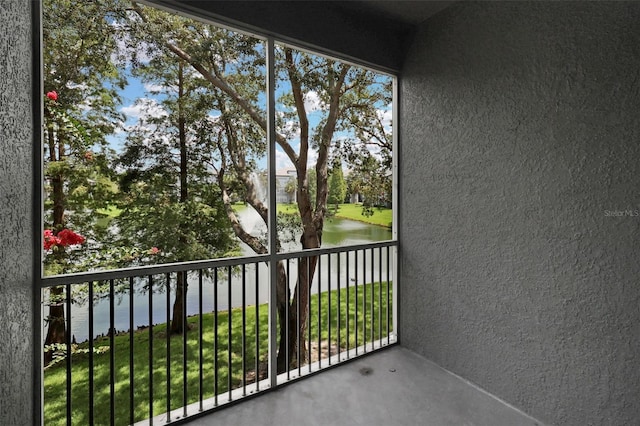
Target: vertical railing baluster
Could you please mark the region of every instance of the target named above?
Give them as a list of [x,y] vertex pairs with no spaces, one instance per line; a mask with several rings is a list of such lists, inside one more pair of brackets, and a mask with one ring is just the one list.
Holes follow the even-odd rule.
[[134,277],[130,277],[129,280],[129,403],[129,423],[134,424],[135,415],[134,408],[135,407],[134,400],[135,395],[134,388],[134,294],[135,290],[134,285]]
[[382,316],[381,312],[382,306],[382,283],[383,279],[382,274],[382,249],[381,246],[378,250],[378,261],[379,265],[378,284],[378,338],[381,347],[382,337]]
[[337,319],[337,331],[338,361],[342,360],[341,359],[342,346],[341,341],[341,270],[340,272],[341,264],[341,254],[343,253],[338,253],[337,256]]
[[219,326],[218,321],[218,269],[216,266],[214,269],[214,328],[214,398],[214,406],[218,406],[219,380],[218,350],[219,349],[218,330]]
[[246,397],[246,330],[246,266],[243,262],[242,267],[242,287],[241,291],[242,315],[242,387],[243,391],[242,395]]
[[386,295],[387,299],[386,304],[386,315],[387,325],[386,329],[387,339],[387,344],[390,344],[390,305],[390,292],[391,288],[390,283],[390,248],[391,247],[387,246],[386,255],[387,266],[386,289]]
[[[297,334],[295,340],[297,343],[297,358],[298,376],[302,375],[301,374],[301,349],[302,343],[300,339],[301,335],[300,330],[301,325],[300,316],[300,288],[297,289],[296,306],[296,328],[295,333]],[[302,257],[297,258],[298,262],[297,272],[299,277],[302,277]],[[303,285],[301,279],[299,278],[297,284],[299,286]]]
[[287,381],[290,380],[290,367],[291,363],[289,358],[290,346],[290,335],[291,331],[289,325],[289,314],[290,294],[289,290],[290,286],[290,263],[289,259],[286,259],[286,280],[287,304],[285,312],[285,324],[280,326],[285,326],[285,336],[286,340],[285,344],[286,348],[285,358]]
[[188,280],[188,271],[182,271],[182,281],[182,346],[183,376],[183,397],[182,401],[183,405],[183,417],[187,417],[188,386],[187,371],[187,333],[188,329],[187,318],[187,302]]
[[165,329],[166,351],[166,402],[167,422],[171,422],[171,339],[170,341],[171,333],[170,327],[171,323],[170,285],[170,273],[166,273],[166,325]]
[[346,316],[345,320],[346,324],[346,345],[347,359],[351,358],[349,353],[350,347],[350,294],[350,253],[348,250],[346,253]]
[[228,298],[227,302],[228,322],[228,355],[227,366],[228,370],[227,379],[228,401],[232,401],[232,267],[228,265],[228,281],[227,292]]
[[358,345],[359,347],[358,330],[359,326],[358,323],[359,319],[358,314],[358,306],[359,302],[358,295],[358,288],[359,284],[358,277],[358,252],[356,249],[354,252],[355,260],[354,258],[355,266],[355,302],[354,300],[355,314],[354,324],[355,332],[355,351],[356,357],[358,354]]
[[115,332],[116,334],[115,325],[115,306],[114,281],[112,278],[109,282],[109,333],[110,349],[109,351],[110,355],[109,359],[110,369],[110,425],[115,425]]
[[311,372],[312,371],[311,360],[312,349],[311,348],[312,325],[311,316],[311,306],[312,308],[311,299],[312,278],[311,275],[311,257],[307,256],[306,269],[307,267],[307,293],[308,297],[307,304],[307,327],[308,335],[307,340],[308,344],[307,353],[308,371]]
[[392,288],[390,292],[392,298],[391,301],[391,309],[392,307],[391,315],[392,323],[391,321],[392,337],[395,343],[397,342],[398,336],[398,306],[399,308],[398,299],[399,294],[398,294],[397,290],[400,283],[398,279],[398,271],[396,270],[397,254],[397,247],[395,246],[389,248],[392,250],[391,259],[391,263],[392,263],[390,283]]
[[199,363],[199,411],[203,411],[204,388],[203,377],[203,365],[204,361],[203,352],[203,294],[202,296],[203,288],[203,270],[199,268],[198,273],[198,311],[199,315],[198,322],[198,327],[199,331],[198,336],[198,347],[199,353],[198,357]]
[[149,415],[149,424],[153,425],[153,407],[154,399],[153,376],[154,361],[153,352],[153,276],[149,274],[148,279],[149,286],[148,291],[148,300],[149,342]]
[[328,335],[327,339],[328,351],[328,364],[331,365],[331,359],[332,353],[331,349],[332,345],[331,338],[331,312],[332,308],[331,299],[331,280],[332,276],[331,271],[331,254],[328,254],[327,267],[327,293],[328,297],[327,304],[327,331]]
[[89,378],[88,376],[89,384],[89,424],[94,426],[94,308],[93,304],[94,294],[94,283],[89,281],[88,286],[88,320],[89,338],[88,342],[89,346]]
[[322,318],[321,305],[321,291],[322,281],[321,264],[321,260],[322,256],[319,255],[317,258],[317,266],[316,266],[318,273],[317,298],[317,306],[318,310],[317,317],[318,348],[317,347],[318,361],[318,369],[321,369],[321,363],[322,353],[321,349],[322,329],[321,316]]
[[366,265],[366,249],[363,249],[362,254],[362,262],[363,266],[362,273],[363,277],[362,278],[362,314],[363,318],[362,325],[363,329],[362,330],[363,340],[364,338],[363,347],[364,353],[368,352],[367,351],[367,334],[366,330],[367,318],[367,311],[366,307],[367,299],[367,278],[366,274],[367,270]]
[[259,263],[255,263],[255,317],[256,315],[255,326],[256,331],[255,340],[255,383],[256,391],[259,391],[260,373],[259,369],[260,355],[260,310],[259,287]]
[[[72,425],[72,362],[71,358],[72,354],[72,335],[71,318],[72,314],[71,309],[71,285],[68,283],[65,287],[66,305],[66,316],[67,328],[66,337],[66,372],[67,408],[67,425]],[[59,302],[54,300],[53,303],[57,303]]]
[[370,319],[369,323],[370,327],[371,345],[371,350],[375,349],[374,345],[375,337],[375,329],[374,325],[375,321],[374,302],[375,298],[375,285],[374,274],[375,268],[374,261],[375,257],[373,247],[370,250],[371,256],[370,269],[370,292],[371,296],[370,305]]

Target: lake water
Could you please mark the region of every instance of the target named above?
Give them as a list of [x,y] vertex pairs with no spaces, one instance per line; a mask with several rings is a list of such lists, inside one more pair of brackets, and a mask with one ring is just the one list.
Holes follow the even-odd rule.
[[[230,280],[225,268],[219,270],[216,302],[213,276],[203,276],[202,289],[202,312],[211,312],[215,310],[227,310],[229,306],[229,292],[232,307],[243,306],[242,291],[244,286],[245,292],[244,304],[248,306],[268,302],[268,280],[269,272],[265,263],[250,264],[245,267],[243,286],[243,275],[241,271],[234,271]],[[331,270],[328,264],[328,256],[322,256],[319,270],[315,275],[311,293],[318,293],[318,274],[323,279],[319,291],[327,291],[330,280],[331,289],[335,289],[339,280],[342,289],[346,286],[387,279],[387,274],[392,275],[387,263],[387,253],[385,248],[380,252],[376,249],[373,254],[373,271],[371,250],[357,252],[357,269],[355,254],[351,253],[348,260],[349,264],[347,269],[347,253],[331,254]],[[343,246],[390,240],[392,232],[386,228],[354,221],[334,218],[325,223],[323,235],[323,247]],[[135,284],[133,324],[135,328],[149,325],[148,292],[144,287],[146,281]],[[78,342],[88,339],[88,304],[73,303],[71,311],[71,332]],[[154,285],[152,319],[154,324],[167,322],[167,307],[166,284],[159,281]],[[115,329],[119,331],[129,330],[129,292],[115,296]],[[94,333],[98,335],[107,333],[109,328],[109,304],[106,299],[94,303]],[[199,279],[197,274],[190,274],[188,280],[187,303],[187,315],[199,314]],[[239,216],[246,229],[256,235],[264,225],[256,216],[252,209],[248,209]],[[290,286],[293,291],[297,270],[297,261],[289,262]],[[296,244],[285,245],[285,250],[289,251],[298,249]],[[250,248],[243,244],[243,252],[248,255],[254,254]],[[173,290],[170,299],[171,308],[174,301]],[[338,262],[340,266],[340,276],[338,276]],[[331,274],[331,280],[326,279]]]

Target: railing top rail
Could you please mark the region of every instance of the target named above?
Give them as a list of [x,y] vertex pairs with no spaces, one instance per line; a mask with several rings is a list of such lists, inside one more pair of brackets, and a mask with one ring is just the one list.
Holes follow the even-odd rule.
[[368,249],[397,246],[398,242],[394,240],[347,246],[313,249],[284,253],[258,255],[206,260],[170,263],[158,265],[124,268],[110,270],[57,275],[43,277],[40,281],[43,288],[61,285],[85,283],[95,281],[102,281],[114,279],[123,279],[133,277],[156,275],[175,272],[190,271],[222,267],[237,266],[244,264],[284,260],[304,257],[308,257]]
[[236,266],[244,264],[261,262],[268,260],[269,254],[244,257],[236,257],[208,260],[181,262],[125,268],[100,271],[87,272],[59,275],[47,276],[42,278],[42,288],[60,285],[84,283],[95,281],[102,281],[114,279],[164,274],[174,272],[189,271],[219,267]]
[[362,244],[327,248],[309,249],[303,251],[299,251],[283,253],[279,253],[275,255],[276,260],[282,260],[306,257],[310,257],[328,254],[357,251],[358,250],[387,247],[397,246],[397,241],[393,240],[379,242]]

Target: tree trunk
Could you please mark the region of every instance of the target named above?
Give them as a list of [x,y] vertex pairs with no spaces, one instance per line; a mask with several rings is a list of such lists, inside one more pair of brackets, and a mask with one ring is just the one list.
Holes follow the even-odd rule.
[[[300,259],[296,284],[293,300],[291,300],[284,266],[279,263],[278,268],[278,287],[277,298],[280,327],[280,340],[277,361],[278,373],[282,373],[291,368],[310,362],[308,358],[307,337],[309,310],[308,311],[311,286],[317,265],[318,257],[306,257]],[[320,246],[318,237],[316,233],[301,236],[303,249],[316,248]],[[287,322],[287,309],[289,320],[287,327],[281,326]],[[289,366],[286,365],[287,355],[289,360]],[[298,347],[301,355],[298,360]],[[281,276],[285,277],[282,284]],[[281,286],[285,288],[280,290]]]
[[[57,343],[64,343],[66,340],[66,330],[63,295],[63,287],[53,287],[50,289],[49,316],[47,317],[48,325],[47,335],[45,341],[45,346]],[[52,361],[53,355],[53,351],[44,351],[44,365],[48,364]]]
[[[64,343],[66,340],[66,329],[64,305],[62,298],[64,291],[63,287],[54,287],[50,289],[50,296],[47,335],[45,341],[45,346],[58,343]],[[64,223],[64,213],[65,209],[64,188],[63,176],[59,173],[51,177],[53,205],[52,225],[54,234],[59,232]],[[57,133],[57,143],[54,134],[54,126],[51,120],[47,130],[49,153],[49,160],[52,162],[61,161],[65,154],[60,132]],[[46,365],[51,362],[53,355],[53,351],[46,351],[44,354],[44,364]],[[60,253],[55,253],[54,256],[60,256]]]
[[[48,322],[48,329],[45,341],[45,345],[65,342],[66,327],[65,318],[64,303],[61,299],[63,294],[63,287],[52,287],[50,290],[50,296]],[[53,229],[55,235],[59,232],[64,220],[64,197],[62,177],[59,175],[52,177],[53,213]],[[51,361],[53,353],[50,351],[44,352],[44,361],[45,365]],[[59,253],[54,253],[53,256],[59,256]]]
[[[178,71],[178,123],[180,154],[180,194],[179,203],[186,203],[188,200],[188,169],[187,146],[186,127],[183,104],[184,92],[183,69],[182,61],[180,61]],[[184,321],[184,300],[186,300],[187,284],[187,272],[178,272],[176,284],[176,294],[173,309],[171,325],[170,331],[175,334],[180,334],[186,331]],[[180,226],[181,232],[179,239],[182,247],[189,243],[185,236],[188,230],[188,224],[183,222]]]
[[[286,354],[287,354],[287,350],[286,346],[288,339],[289,330],[292,330],[291,326],[287,327],[281,326],[287,322],[287,309],[289,309],[290,292],[288,284],[288,279],[285,268],[284,263],[280,261],[276,264],[277,273],[276,301],[278,318],[280,326],[279,333],[279,345],[277,359],[277,370],[278,374],[286,372],[288,368]],[[290,364],[292,359],[289,355],[289,362]],[[292,319],[290,315],[288,319]]]
[[187,331],[185,322],[184,321],[184,301],[186,297],[187,287],[187,271],[177,273],[176,294],[173,309],[173,315],[170,328],[170,332],[174,334],[181,334]]

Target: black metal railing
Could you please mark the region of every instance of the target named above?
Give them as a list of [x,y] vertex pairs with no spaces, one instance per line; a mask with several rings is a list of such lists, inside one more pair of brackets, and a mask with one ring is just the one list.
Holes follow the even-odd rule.
[[[164,424],[211,409],[394,343],[395,337],[394,269],[396,254],[395,241],[356,246],[311,250],[301,252],[172,264],[43,278],[43,304],[62,303],[65,308],[65,342],[46,349],[53,351],[52,361],[44,370],[44,424]],[[275,294],[271,290],[270,265],[276,268],[290,290],[289,294]],[[54,300],[47,296],[50,287],[63,287],[62,297]],[[306,288],[308,297],[304,297],[302,288]],[[281,310],[269,309],[277,304]]]

